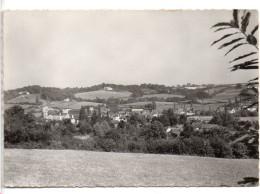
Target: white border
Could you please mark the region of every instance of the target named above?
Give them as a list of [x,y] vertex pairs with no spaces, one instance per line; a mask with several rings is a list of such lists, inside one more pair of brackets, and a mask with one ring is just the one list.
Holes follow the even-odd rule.
[[130,10],[134,9],[137,10],[141,10],[145,9],[147,10],[154,9],[152,10],[171,9],[235,9],[233,8],[242,9],[257,9],[260,5],[259,0],[3,0],[3,10],[21,10],[25,9],[30,10],[41,9],[39,10],[50,9],[58,9],[62,10],[67,9],[73,10],[78,9],[125,9]]
[[[111,9],[115,10],[119,9],[128,10],[151,10],[174,9],[235,9],[233,8],[241,9],[256,9],[260,10],[260,5],[259,0],[2,0],[2,10],[52,10],[72,10]],[[41,194],[46,193],[64,194],[71,193],[116,193],[141,193],[148,192],[153,194],[164,193],[170,193],[174,192],[182,194],[184,193],[203,194],[208,194],[209,192],[212,194],[217,194],[220,192],[241,194],[246,192],[250,192],[250,194],[259,193],[260,187],[255,188],[108,188],[89,188],[77,189],[79,188],[55,189],[51,188],[47,189],[5,189],[1,191],[5,194],[26,194],[37,193]]]

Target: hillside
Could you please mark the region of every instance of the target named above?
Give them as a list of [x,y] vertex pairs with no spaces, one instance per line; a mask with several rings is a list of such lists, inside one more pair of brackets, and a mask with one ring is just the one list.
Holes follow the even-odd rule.
[[127,91],[118,92],[114,91],[99,90],[97,91],[93,91],[81,93],[77,93],[74,95],[78,98],[89,100],[93,100],[97,98],[103,99],[114,98],[128,98],[130,97],[132,93]]
[[258,160],[250,159],[224,159],[188,156],[166,155],[123,153],[93,152],[89,151],[55,150],[34,150],[12,149],[4,149],[4,187],[39,187],[76,186],[80,187],[85,186],[91,187],[98,186],[249,186],[256,185],[254,181],[258,179]]

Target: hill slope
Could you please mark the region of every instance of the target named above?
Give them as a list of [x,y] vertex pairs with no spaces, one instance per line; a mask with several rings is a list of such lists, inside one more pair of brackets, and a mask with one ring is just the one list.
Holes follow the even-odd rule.
[[223,159],[189,156],[166,155],[144,154],[122,153],[93,152],[89,151],[61,150],[38,150],[4,149],[4,185],[7,187],[28,187],[37,186],[41,187],[72,186],[144,186],[243,186],[248,183],[244,181],[246,177],[253,177],[252,180],[258,179],[258,160],[248,159]]
[[119,92],[113,91],[97,90],[99,91],[94,91],[79,93],[75,94],[76,97],[84,99],[92,100],[98,98],[102,99],[115,98],[126,98],[130,97],[132,93],[131,93],[127,91]]

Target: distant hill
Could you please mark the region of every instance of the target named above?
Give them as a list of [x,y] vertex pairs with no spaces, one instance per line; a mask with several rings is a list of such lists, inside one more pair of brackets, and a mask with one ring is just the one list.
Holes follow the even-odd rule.
[[[38,85],[28,86],[11,90],[4,91],[4,101],[6,101],[20,96],[19,92],[23,92],[25,91],[31,94],[38,94],[42,100],[61,101],[67,98],[78,100],[101,98],[106,99],[111,97],[116,98],[140,97],[149,98],[157,97],[158,98],[174,98],[172,97],[184,98],[184,96],[187,100],[191,100],[195,98],[201,98],[202,95],[204,99],[205,98],[209,98],[212,94],[213,96],[219,93],[224,93],[222,92],[236,87],[232,85],[204,85],[203,88],[205,89],[197,89],[193,90],[187,89],[183,86],[176,87],[154,84],[126,85],[108,84],[102,83],[103,84],[96,85],[89,87],[85,87],[77,88],[79,87],[69,88],[43,87]],[[107,87],[112,88],[111,92],[103,89]]]
[[114,98],[129,98],[132,94],[131,92],[125,91],[119,92],[113,91],[99,90],[97,91],[92,91],[88,92],[80,93],[75,94],[75,97],[88,100],[93,100],[97,98],[103,99]]

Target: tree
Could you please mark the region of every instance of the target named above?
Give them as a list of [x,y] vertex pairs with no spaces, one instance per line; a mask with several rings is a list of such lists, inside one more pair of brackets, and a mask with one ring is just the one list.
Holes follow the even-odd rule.
[[155,110],[156,110],[156,103],[154,99],[152,102],[152,109]]
[[[225,55],[226,56],[233,51],[238,49],[239,47],[243,47],[248,46],[248,52],[238,56],[229,62],[230,64],[237,63],[231,67],[231,71],[242,70],[258,70],[258,51],[259,51],[257,43],[258,42],[256,36],[254,35],[258,28],[257,24],[252,30],[251,28],[251,32],[247,32],[250,20],[251,12],[246,10],[233,10],[233,19],[229,22],[221,22],[216,24],[212,26],[213,29],[217,29],[213,32],[218,32],[224,30],[229,31],[219,39],[213,42],[211,46],[216,44],[224,40],[229,40],[223,44],[217,49],[227,48],[225,47],[230,47],[228,51]],[[252,102],[249,107],[258,106],[258,77],[249,80],[248,85],[255,94],[251,100]],[[242,13],[241,22],[239,19],[239,17]],[[237,62],[241,60],[244,62]]]
[[79,121],[84,121],[85,120],[86,122],[87,116],[86,111],[84,107],[82,105],[79,113]]
[[162,124],[158,121],[153,121],[155,122],[152,122],[150,129],[147,130],[147,139],[155,139],[153,140],[157,139],[164,138],[166,137],[166,133],[164,129]]
[[98,121],[98,117],[99,118],[97,113],[96,110],[94,110],[91,117],[91,124],[92,126]]
[[35,102],[36,105],[39,105],[40,104],[39,97],[37,95]]

